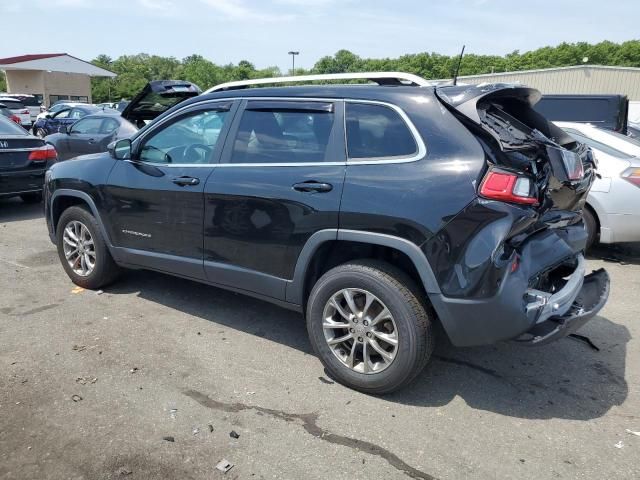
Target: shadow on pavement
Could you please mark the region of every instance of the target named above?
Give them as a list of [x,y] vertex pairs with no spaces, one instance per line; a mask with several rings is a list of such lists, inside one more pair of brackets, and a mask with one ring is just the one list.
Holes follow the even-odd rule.
[[18,198],[14,198],[4,199],[0,198],[0,223],[6,223],[16,221],[30,220],[44,217],[44,207],[42,202],[38,203],[25,203]]
[[[597,351],[573,339],[564,339],[544,347],[530,348],[505,343],[487,347],[455,348],[442,342],[426,369],[410,386],[399,392],[384,397],[385,401],[417,406],[434,407],[446,405],[458,396],[473,408],[520,418],[557,418],[583,420],[601,417],[612,407],[623,403],[629,393],[625,377],[626,345],[631,338],[627,328],[602,317],[596,317],[579,332],[588,336],[601,350]],[[307,353],[312,352],[307,336],[305,324],[301,315],[255,299],[194,282],[152,272],[132,271],[106,291],[113,294],[137,293],[140,297],[218,324],[267,339]]]
[[587,258],[625,264],[640,265],[640,242],[628,243],[607,245],[601,244],[591,248],[587,254]]

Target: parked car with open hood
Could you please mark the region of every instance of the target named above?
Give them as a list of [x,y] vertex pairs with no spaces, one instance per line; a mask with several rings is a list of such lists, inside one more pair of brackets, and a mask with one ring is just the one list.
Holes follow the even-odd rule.
[[189,82],[180,80],[159,80],[150,82],[122,109],[122,116],[141,129],[147,123],[154,119],[175,105],[185,100],[199,95],[202,92],[198,86]]
[[584,215],[586,227],[589,235],[588,246],[596,243],[639,242],[640,236],[640,141],[588,124],[564,122],[555,123],[578,141],[588,145],[593,149],[598,163],[598,176],[595,180],[586,202]]
[[60,132],[45,137],[45,141],[56,148],[59,160],[66,160],[81,155],[103,152],[107,151],[108,144],[116,140],[132,136],[138,129],[120,115],[116,110],[107,109],[99,113],[88,115],[73,124],[68,126]]
[[[259,79],[227,83],[169,109],[133,136],[113,143],[105,153],[59,163],[50,169],[45,186],[45,215],[51,240],[57,245],[60,261],[71,280],[84,288],[97,289],[115,280],[121,267],[146,268],[252,295],[305,314],[311,345],[333,378],[353,388],[370,393],[387,393],[409,383],[427,363],[435,344],[434,323],[439,322],[454,346],[484,345],[511,339],[527,345],[542,345],[573,333],[601,310],[609,295],[609,276],[601,269],[587,275],[583,253],[587,238],[581,213],[596,173],[592,151],[532,110],[541,95],[534,89],[510,85],[436,87],[412,74],[373,72]],[[314,85],[274,88],[246,88],[268,84],[366,79],[378,85]],[[161,94],[155,101],[130,109],[141,122],[165,103]]]
[[42,139],[48,135],[62,131],[80,119],[90,114],[99,112],[100,110],[93,106],[84,104],[71,107],[64,108],[53,114],[48,114],[43,118],[37,120],[33,128],[34,133]]
[[46,169],[56,161],[56,151],[51,145],[47,145],[43,140],[32,135],[14,122],[0,115],[0,198],[19,196],[26,202],[36,202],[41,200],[45,174]]

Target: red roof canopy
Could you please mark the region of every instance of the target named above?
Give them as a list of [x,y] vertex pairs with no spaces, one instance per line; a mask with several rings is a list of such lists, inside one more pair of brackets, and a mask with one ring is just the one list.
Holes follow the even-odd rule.
[[0,64],[11,64],[24,62],[29,61],[49,58],[63,56],[68,54],[65,53],[54,53],[50,54],[40,54],[24,55],[0,59]]

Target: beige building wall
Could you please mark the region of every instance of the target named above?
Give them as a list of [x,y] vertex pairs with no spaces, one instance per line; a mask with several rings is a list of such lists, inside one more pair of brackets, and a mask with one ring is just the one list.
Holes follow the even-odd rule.
[[52,72],[29,70],[6,70],[7,85],[8,93],[18,93],[39,94],[43,95],[45,105],[50,105],[50,95],[62,95],[78,97],[87,97],[89,103],[92,103],[90,76],[83,74],[59,72]]
[[9,70],[5,72],[6,76],[8,93],[43,94],[45,89],[44,84],[44,72],[35,70]]
[[538,89],[544,94],[623,94],[628,96],[629,100],[640,100],[640,69],[582,67],[574,69],[562,69],[520,72],[512,72],[491,75],[461,76],[458,82],[472,84],[501,82],[502,83],[520,83]]
[[92,102],[90,76],[81,74],[58,72],[45,72],[45,90],[44,92],[46,105],[49,105],[50,95],[58,95],[81,96],[87,97],[90,104]]

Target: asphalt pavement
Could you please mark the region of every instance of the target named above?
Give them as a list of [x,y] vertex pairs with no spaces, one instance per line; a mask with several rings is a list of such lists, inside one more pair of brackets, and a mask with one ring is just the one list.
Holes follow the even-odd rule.
[[[69,281],[47,236],[41,205],[26,205],[17,200],[1,200],[0,205],[0,479],[406,479],[635,479],[640,478],[640,352],[638,314],[640,303],[640,244],[596,249],[587,263],[591,269],[606,267],[612,278],[611,298],[602,312],[579,332],[593,343],[568,338],[545,347],[527,348],[508,343],[478,348],[454,348],[442,343],[424,372],[405,390],[383,397],[366,396],[331,381],[312,352],[301,315],[254,299],[158,273],[131,271],[101,293],[78,288]],[[215,468],[222,459],[234,465],[226,474]]]

